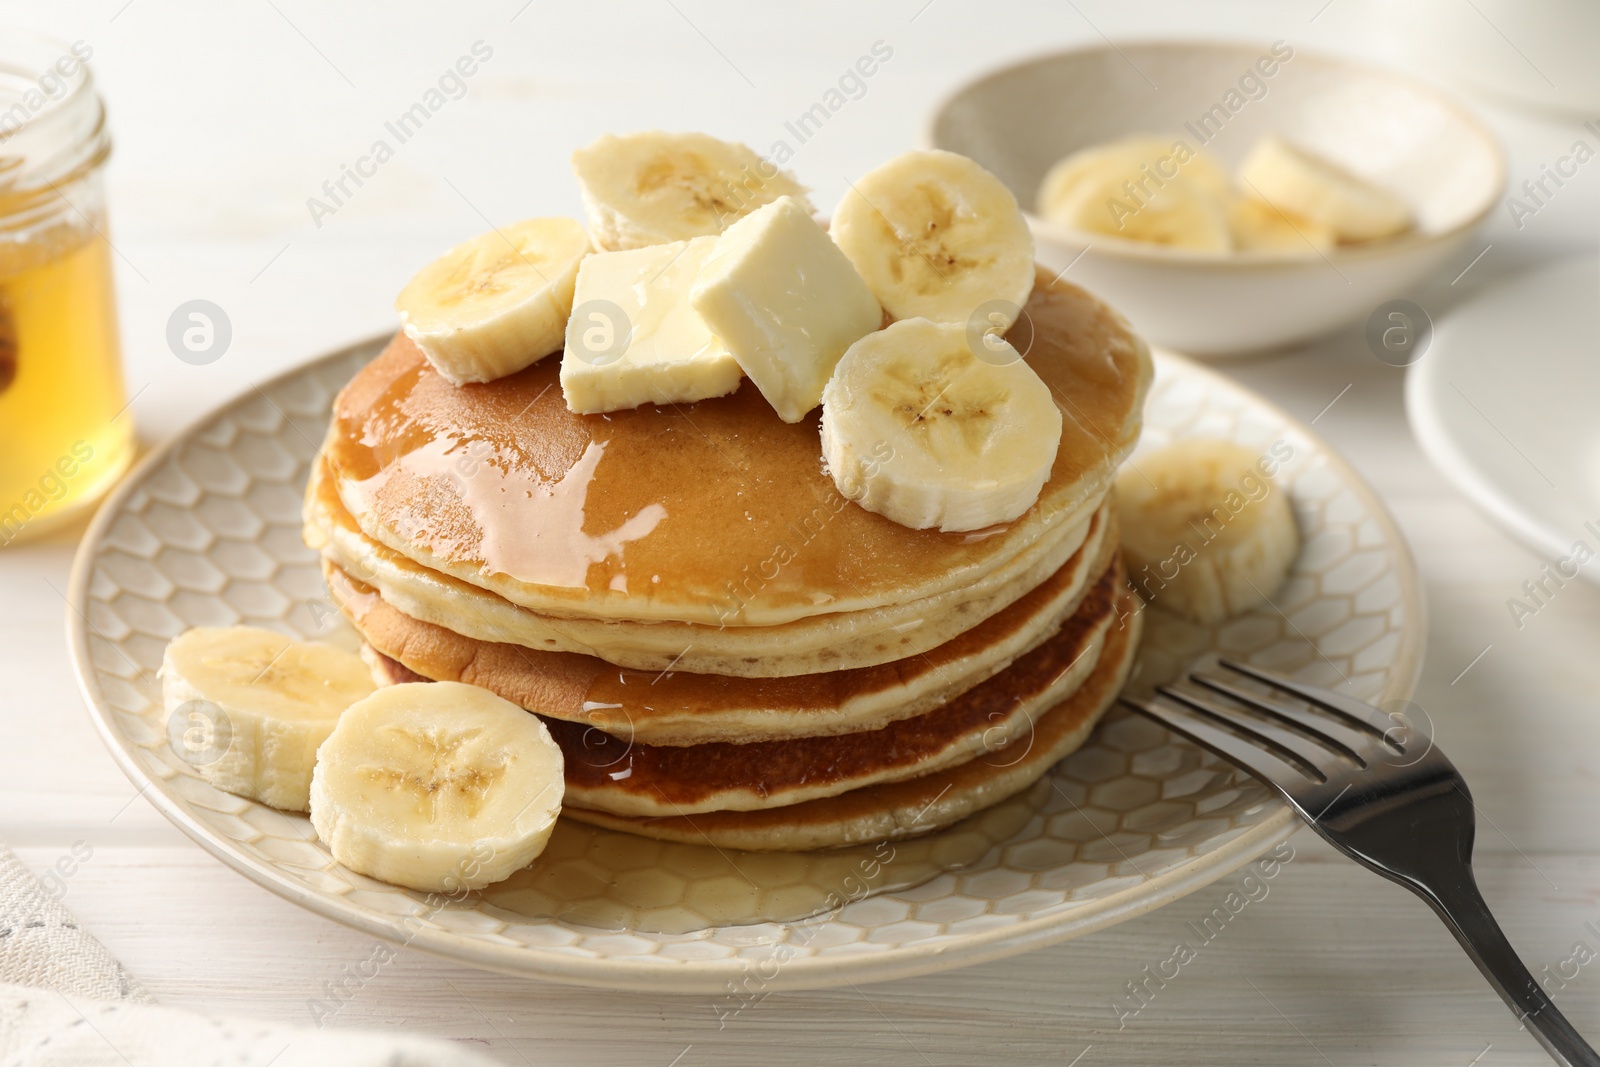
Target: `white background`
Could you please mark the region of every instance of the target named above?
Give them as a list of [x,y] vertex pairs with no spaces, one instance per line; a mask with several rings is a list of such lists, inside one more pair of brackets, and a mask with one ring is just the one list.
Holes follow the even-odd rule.
[[[409,274],[449,243],[522,216],[579,212],[566,157],[601,132],[653,127],[700,129],[765,149],[877,40],[894,56],[790,163],[826,208],[853,177],[918,141],[925,115],[949,87],[1000,61],[1106,36],[1259,40],[1403,63],[1407,42],[1390,39],[1361,0],[1278,0],[1272,3],[1021,3],[957,0],[785,4],[691,1],[312,4],[305,0],[98,0],[92,3],[0,4],[0,21],[89,42],[115,131],[111,200],[129,386],[144,440],[157,441],[253,383],[324,351],[393,327],[390,299]],[[1232,880],[1081,942],[939,976],[835,991],[774,995],[719,1031],[709,998],[604,994],[506,979],[404,953],[352,998],[330,1025],[403,1028],[459,1038],[514,1062],[652,1065],[849,1062],[924,1064],[1158,1064],[1489,1064],[1545,1062],[1428,911],[1406,893],[1343,861],[1302,832],[1292,861],[1271,888],[1118,1033],[1109,1004],[1143,965],[1165,960],[1186,926],[1220,902]],[[1419,702],[1471,784],[1481,811],[1478,869],[1486,896],[1536,971],[1567,958],[1579,940],[1599,950],[1600,834],[1600,590],[1569,585],[1519,633],[1505,605],[1541,562],[1477,513],[1422,460],[1403,422],[1401,373],[1368,354],[1357,325],[1313,348],[1228,369],[1307,421],[1350,385],[1316,425],[1382,493],[1415,547],[1433,622]],[[374,950],[370,939],[298,910],[211,861],[136,796],[96,740],[71,678],[62,635],[66,577],[78,528],[0,555],[0,832],[37,871],[83,840],[94,855],[67,883],[66,903],[164,1003],[310,1023],[306,1002]],[[1559,255],[1592,251],[1600,209],[1600,168],[1583,172],[1519,232],[1498,208],[1483,236],[1416,298],[1435,314],[1508,273]],[[318,229],[305,203],[479,39],[495,53],[452,102]],[[1568,150],[1580,120],[1530,116],[1477,100],[1511,151],[1513,185]],[[233,321],[232,349],[209,367],[179,362],[163,340],[170,311],[194,297],[219,303]],[[1573,1021],[1600,1039],[1600,961],[1556,997]],[[1454,286],[1449,281],[1488,243],[1493,249]],[[1095,100],[1039,101],[1038,106],[1095,107]],[[1484,17],[1462,0],[1460,19]]]

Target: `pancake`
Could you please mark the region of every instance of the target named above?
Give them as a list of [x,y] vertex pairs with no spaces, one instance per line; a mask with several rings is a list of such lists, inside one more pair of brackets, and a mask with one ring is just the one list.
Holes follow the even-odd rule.
[[628,817],[572,806],[563,807],[563,816],[595,825],[665,840],[751,851],[803,851],[899,839],[939,830],[1029,788],[1063,758],[1080,747],[1121,690],[1131,671],[1143,619],[1140,602],[1130,589],[1118,589],[1117,622],[1109,629],[1096,667],[1074,694],[1038,718],[1025,753],[1017,758],[1001,752],[906,781],[873,786],[814,801],[758,811],[732,811],[662,817]]
[[326,581],[335,603],[371,647],[423,677],[479,685],[544,716],[585,725],[650,745],[693,745],[716,741],[742,743],[859,732],[924,713],[998,672],[1054,634],[1077,609],[1094,578],[1108,567],[1116,546],[1115,529],[1108,529],[1092,556],[1087,546],[1038,587],[999,613],[923,655],[878,666],[784,678],[751,679],[677,671],[637,672],[622,670],[596,657],[476,640],[407,616],[334,564],[325,564]]
[[[963,535],[911,530],[842,499],[819,462],[818,413],[792,425],[780,421],[750,382],[728,397],[585,417],[566,411],[558,381],[559,361],[551,358],[497,381],[456,387],[433,371],[414,344],[400,335],[347,385],[336,401],[325,454],[337,495],[368,539],[418,564],[547,616],[762,629],[821,616],[881,610],[971,588],[1022,556],[1081,528],[1106,494],[1116,468],[1137,439],[1151,365],[1148,351],[1116,314],[1083,291],[1040,272],[1024,316],[1008,335],[1053,390],[1065,422],[1052,473],[1034,507],[1010,524]],[[1044,577],[1064,561],[1070,549],[1046,569],[1012,567]]]
[[306,501],[306,541],[347,572],[377,589],[384,599],[409,616],[479,640],[590,655],[627,669],[658,672],[669,669],[741,677],[787,677],[882,664],[926,653],[1004,609],[1061,568],[1086,543],[1095,551],[1106,530],[1095,526],[1094,516],[1065,536],[1030,546],[1013,562],[968,587],[948,591],[922,601],[857,612],[827,614],[769,627],[708,626],[693,623],[616,621],[555,617],[529,610],[461,580],[438,573],[366,537],[332,489],[333,479],[318,476],[315,465]]
[[[1094,669],[1107,631],[1115,624],[1118,592],[1126,586],[1120,563],[1114,560],[1099,578],[1073,617],[1053,636],[1002,671],[930,712],[896,721],[875,731],[742,744],[719,742],[690,746],[656,746],[620,738],[581,722],[544,719],[566,760],[566,802],[613,814],[655,816],[734,810],[747,811],[796,804],[873,785],[924,775],[989,753],[1004,753],[1032,731],[1036,714],[1068,698]],[[381,665],[390,679],[426,680],[392,661]]]

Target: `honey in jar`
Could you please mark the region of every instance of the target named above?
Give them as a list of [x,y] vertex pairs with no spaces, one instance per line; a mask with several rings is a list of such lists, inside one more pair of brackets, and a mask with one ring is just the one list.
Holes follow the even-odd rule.
[[72,44],[10,33],[0,47],[0,547],[44,532],[89,508],[126,468],[133,452],[133,428],[122,378],[102,174],[110,146],[104,111],[85,62],[93,51],[84,41]]

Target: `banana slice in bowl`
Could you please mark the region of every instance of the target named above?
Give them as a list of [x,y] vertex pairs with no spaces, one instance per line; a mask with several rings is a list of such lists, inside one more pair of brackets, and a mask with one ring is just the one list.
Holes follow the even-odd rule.
[[276,632],[254,627],[193,628],[168,643],[160,670],[169,740],[178,755],[216,788],[284,810],[307,812],[310,785],[319,746],[326,740],[346,708],[374,692],[369,668],[358,656],[326,644],[296,641]]
[[1220,198],[1229,192],[1230,180],[1226,172],[1209,154],[1194,151],[1181,137],[1164,138],[1145,134],[1081,150],[1065,157],[1050,169],[1041,183],[1036,198],[1036,208],[1046,218],[1056,218],[1055,207],[1063,197],[1069,196],[1084,182],[1092,178],[1114,177],[1118,196],[1128,196],[1128,191],[1120,187],[1124,180],[1134,187],[1134,195],[1179,178],[1196,183],[1206,192]]
[[524,868],[543,851],[555,826],[564,795],[564,763],[561,751],[537,716],[482,688],[457,682],[421,682],[384,687],[350,707],[320,749],[310,791],[311,823],[336,860],[357,872],[389,883],[428,892],[457,893],[479,889]]
[[501,227],[456,246],[418,272],[395,299],[404,333],[421,349],[436,370],[455,385],[489,381],[517,372],[562,348],[579,265],[591,249],[588,235],[575,219],[544,216]]
[[1014,519],[1034,504],[1054,462],[1062,433],[1062,417],[1047,386],[1009,343],[993,332],[976,336],[963,325],[905,318],[860,340],[845,352],[824,390],[820,436],[827,468],[842,496],[909,528],[971,531]]
[[1369,241],[1393,236],[1412,228],[1412,210],[1400,197],[1274,135],[1262,138],[1239,165],[1239,180],[1246,190],[1280,211],[1303,217],[1332,230],[1338,240],[1350,242]]
[[1205,252],[1229,252],[1234,246],[1226,214],[1220,205],[1229,195],[1229,176],[1209,155],[1192,150],[1183,140],[1140,136],[1080,151],[1061,160],[1047,173],[1035,198],[1038,211],[1047,219],[1086,232]]
[[1013,193],[996,177],[967,156],[940,150],[906,152],[862,176],[844,195],[832,219],[831,234],[881,305],[896,319],[922,318],[937,322],[967,323],[977,316],[1001,315],[1003,328],[1011,326],[1031,292],[1035,276],[1033,239]]
[[1114,168],[1081,175],[1071,190],[1057,193],[1047,218],[1085,232],[1200,252],[1227,253],[1234,249],[1234,240],[1222,202],[1200,184],[1178,176],[1142,196],[1130,195],[1124,187],[1129,183],[1124,171]]
[[1254,196],[1234,197],[1228,204],[1228,218],[1237,251],[1287,253],[1309,255],[1332,252],[1337,242],[1337,235],[1330,226],[1278,208]]

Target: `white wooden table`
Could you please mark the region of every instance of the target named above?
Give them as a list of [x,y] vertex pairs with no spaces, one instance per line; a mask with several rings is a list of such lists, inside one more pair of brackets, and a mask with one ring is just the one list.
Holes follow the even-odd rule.
[[[91,43],[117,137],[112,205],[130,389],[144,439],[158,440],[256,379],[391,325],[390,300],[410,271],[450,242],[517,216],[579,212],[566,155],[602,131],[654,127],[703,129],[766,148],[877,40],[894,56],[790,162],[826,206],[852,177],[914,142],[930,103],[950,84],[1005,58],[1117,34],[1285,39],[1302,48],[1372,53],[1371,12],[1358,0],[1191,4],[926,0],[758,5],[736,0],[643,0],[637,3],[313,4],[308,0],[92,0],[0,5],[0,19]],[[1225,894],[1227,882],[1094,937],[985,966],[884,985],[772,996],[720,1030],[708,998],[603,994],[498,978],[407,952],[354,993],[329,1025],[408,1028],[489,1048],[505,1062],[658,1065],[838,1062],[1080,1064],[1493,1064],[1546,1062],[1423,905],[1299,834],[1296,858],[1256,904],[1119,1032],[1109,1003]],[[1600,951],[1600,589],[1571,585],[1519,633],[1504,605],[1541,562],[1480,516],[1423,461],[1403,421],[1400,373],[1372,358],[1355,328],[1313,349],[1229,369],[1305,420],[1350,386],[1315,425],[1380,489],[1411,541],[1425,578],[1433,625],[1419,701],[1474,789],[1481,811],[1478,867],[1485,894],[1532,965],[1568,974],[1557,1000],[1577,1025],[1600,1039],[1600,965],[1567,965],[1578,943]],[[83,841],[94,854],[66,884],[66,904],[165,1003],[310,1023],[307,1003],[372,953],[371,939],[294,908],[208,858],[139,798],[102,749],[78,700],[63,641],[63,591],[78,529],[0,554],[0,834],[38,871]],[[1499,210],[1482,240],[1494,248],[1454,286],[1466,256],[1417,299],[1436,314],[1467,291],[1554,255],[1595,250],[1600,172],[1584,172],[1519,232]],[[479,39],[494,50],[467,87],[318,227],[306,205]],[[232,349],[212,366],[182,364],[165,348],[165,321],[177,304],[201,296],[223,306],[234,324]],[[1514,184],[1568,149],[1578,121],[1531,117],[1483,104],[1513,154]]]

